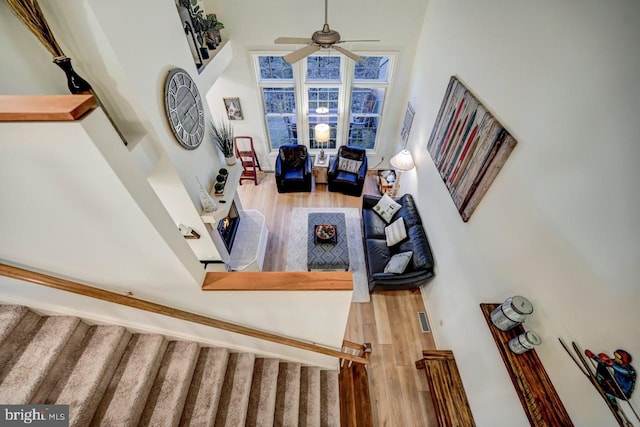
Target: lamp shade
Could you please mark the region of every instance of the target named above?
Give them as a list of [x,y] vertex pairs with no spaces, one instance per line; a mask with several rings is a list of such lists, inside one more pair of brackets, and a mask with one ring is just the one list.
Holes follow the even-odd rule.
[[330,138],[330,129],[329,125],[325,123],[321,123],[321,124],[316,125],[314,129],[314,134],[316,142],[323,143],[328,142]]
[[390,163],[395,169],[402,171],[407,171],[413,169],[415,166],[411,153],[406,149],[404,149],[398,153],[390,159]]

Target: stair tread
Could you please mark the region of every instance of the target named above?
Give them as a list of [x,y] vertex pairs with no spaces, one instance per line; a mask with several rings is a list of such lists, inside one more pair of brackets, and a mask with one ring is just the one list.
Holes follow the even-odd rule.
[[0,345],[0,384],[14,364],[19,360],[19,356],[26,348],[45,320],[39,315],[32,311],[28,310],[24,314],[13,327]]
[[49,397],[45,403],[68,404],[69,408],[70,426],[84,426],[88,425],[117,367],[131,335],[124,327],[103,325],[101,326],[92,326],[86,334],[83,345],[75,359],[70,371],[55,385]]
[[296,426],[298,422],[299,412],[300,388],[300,381],[301,367],[300,363],[286,363],[280,364],[278,379],[275,416],[274,419],[276,425],[289,426]]
[[219,401],[225,376],[229,354],[227,349],[218,347],[207,347],[201,349],[191,383],[180,422],[180,426],[213,426],[216,416]]
[[300,392],[299,415],[299,425],[310,427],[320,427],[321,415],[320,417],[321,405],[320,401],[321,397],[320,368],[316,367],[301,367]]
[[40,404],[46,402],[54,390],[57,383],[65,380],[66,376],[70,373],[80,352],[83,347],[83,343],[89,329],[89,325],[80,320],[74,331],[66,342],[64,346],[59,353],[54,363],[49,367],[48,372],[29,402],[33,404]]
[[277,387],[277,381],[279,370],[279,359],[271,358],[257,358],[255,363],[248,408],[247,415],[246,425],[250,427],[272,425],[274,418]]
[[339,376],[337,371],[322,370],[320,373],[321,399],[321,426],[326,427],[340,427],[339,381]]
[[228,427],[243,426],[245,425],[255,359],[255,355],[248,353],[233,353],[229,355],[223,388],[225,391],[221,396],[216,416],[215,427],[222,426]]
[[174,341],[169,343],[147,401],[139,423],[140,426],[177,426],[180,420],[182,412],[198,357],[199,347],[197,343],[184,341]]
[[17,354],[10,371],[6,375],[0,385],[0,402],[7,404],[27,404],[36,393],[40,385],[45,379],[51,368],[64,348],[65,344],[72,335],[80,322],[79,318],[68,316],[51,316],[44,319],[35,333],[22,352]]
[[92,425],[134,426],[138,423],[168,342],[162,336],[153,334],[135,334],[131,338],[114,374],[99,404],[92,421]]
[[2,343],[6,337],[10,334],[14,327],[16,326],[29,310],[25,306],[11,305],[0,305],[0,343]]
[[229,353],[228,349],[217,347],[200,348],[198,343],[189,341],[167,342],[164,337],[154,334],[132,334],[120,326],[90,326],[74,316],[42,316],[22,306],[0,305],[0,402],[11,404],[70,404],[70,426],[192,426],[304,426],[311,427],[340,426],[339,379],[337,371],[324,371],[316,367],[301,367],[300,363],[287,363],[274,358],[259,358],[249,353]]

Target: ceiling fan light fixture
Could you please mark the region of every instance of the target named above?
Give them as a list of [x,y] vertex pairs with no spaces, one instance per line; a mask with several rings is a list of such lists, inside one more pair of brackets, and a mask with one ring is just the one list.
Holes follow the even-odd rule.
[[[334,48],[339,52],[355,61],[364,62],[364,58],[351,52],[348,50],[335,45],[339,43],[345,43],[341,39],[340,33],[330,29],[328,22],[328,1],[325,0],[325,21],[322,30],[314,32],[310,39],[291,37],[280,37],[276,39],[274,43],[279,44],[309,44],[304,48],[300,49],[284,56],[285,62],[294,63],[312,54],[321,48],[329,49]],[[376,42],[380,40],[348,40],[348,42]],[[315,47],[315,49],[310,49],[310,47]]]

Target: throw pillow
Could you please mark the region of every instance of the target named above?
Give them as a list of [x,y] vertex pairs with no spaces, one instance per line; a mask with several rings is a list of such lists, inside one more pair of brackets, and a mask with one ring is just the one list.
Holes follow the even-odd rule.
[[365,151],[360,149],[344,146],[340,151],[340,157],[354,160],[359,161],[363,161],[365,156]]
[[373,208],[373,211],[377,213],[386,223],[390,223],[394,214],[403,206],[396,202],[390,197],[386,194],[384,194],[379,201]]
[[298,168],[303,166],[306,160],[306,150],[302,147],[284,147],[280,149],[280,156],[285,165],[292,168]]
[[385,228],[386,242],[388,247],[390,247],[399,243],[407,237],[406,229],[404,219],[401,217]]
[[391,258],[385,267],[383,272],[388,273],[401,274],[404,272],[410,261],[413,253],[412,251],[405,252],[399,253],[391,257]]
[[337,169],[343,171],[357,174],[360,170],[363,161],[358,161],[341,157],[340,156]]

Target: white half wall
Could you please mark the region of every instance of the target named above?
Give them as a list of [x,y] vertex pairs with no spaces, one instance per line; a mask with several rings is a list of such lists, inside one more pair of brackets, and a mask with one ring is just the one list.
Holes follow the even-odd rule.
[[[557,337],[609,355],[621,347],[640,360],[640,336],[637,330],[640,319],[640,231],[636,217],[640,207],[640,168],[639,122],[640,28],[635,17],[640,16],[640,2],[620,0],[605,3],[594,1],[539,2],[430,0],[425,18],[408,95],[416,110],[408,148],[412,151],[417,169],[403,174],[402,191],[414,194],[436,258],[436,277],[422,289],[439,349],[453,349],[478,426],[529,424],[480,310],[479,303],[498,303],[513,295],[524,295],[536,308],[525,329],[538,331],[544,341],[537,351],[575,425],[592,427],[616,424],[604,402],[560,346]],[[519,141],[517,147],[467,224],[462,222],[426,148],[450,75],[459,76]],[[640,394],[637,390],[632,399],[636,408],[640,407]]]
[[127,150],[120,142],[101,109],[95,109],[76,122],[0,122],[0,198],[2,202],[0,210],[0,259],[56,275],[74,278],[83,282],[124,292],[139,287],[148,293],[155,289],[199,288],[205,275],[202,268]]
[[[46,314],[78,316],[91,324],[111,324],[122,325],[135,332],[163,334],[169,339],[192,340],[210,346],[220,346],[235,351],[250,352],[265,357],[275,357],[330,369],[338,369],[338,359],[332,357],[269,342],[157,314],[131,308],[0,276],[0,303],[21,304]],[[225,320],[231,319],[242,325],[251,327],[340,349],[343,337],[343,326],[347,320],[351,297],[351,291],[321,292],[243,292],[217,293],[200,291],[198,297],[192,292],[176,292],[166,296],[164,303],[170,307],[182,308],[181,293],[192,301],[199,307],[187,309],[195,313]],[[310,328],[314,332],[309,335]]]

